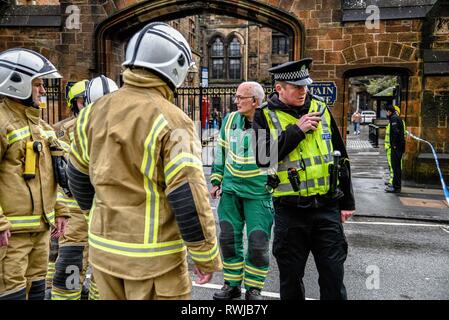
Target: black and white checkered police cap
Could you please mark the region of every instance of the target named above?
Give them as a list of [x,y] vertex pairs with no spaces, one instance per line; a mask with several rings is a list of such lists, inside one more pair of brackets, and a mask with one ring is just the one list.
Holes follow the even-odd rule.
[[311,64],[313,60],[310,58],[305,58],[300,60],[285,63],[269,69],[268,71],[273,75],[275,81],[284,81],[291,84],[301,86],[305,86],[314,82],[309,75],[309,69]]

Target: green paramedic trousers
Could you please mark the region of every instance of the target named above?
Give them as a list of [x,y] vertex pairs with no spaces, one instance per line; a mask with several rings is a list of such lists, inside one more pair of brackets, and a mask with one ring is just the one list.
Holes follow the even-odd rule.
[[[271,198],[267,200],[243,198],[233,193],[223,192],[218,207],[218,213],[220,224],[220,246],[223,257],[223,270],[225,282],[232,286],[240,286],[243,280],[246,289],[255,288],[262,289],[269,270],[269,243],[274,215],[273,204]],[[245,223],[248,242],[246,257],[244,257],[243,238],[243,231]]]

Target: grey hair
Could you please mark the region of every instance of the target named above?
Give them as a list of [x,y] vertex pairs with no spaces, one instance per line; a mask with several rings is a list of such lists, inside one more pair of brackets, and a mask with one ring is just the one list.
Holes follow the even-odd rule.
[[263,102],[265,98],[265,93],[263,88],[258,82],[253,81],[243,82],[246,84],[252,85],[251,86],[253,92],[253,95],[257,98],[259,102],[259,106],[262,105]]

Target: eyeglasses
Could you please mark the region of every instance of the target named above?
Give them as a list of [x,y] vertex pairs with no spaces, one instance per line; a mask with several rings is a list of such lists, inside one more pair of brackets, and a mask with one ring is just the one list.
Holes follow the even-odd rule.
[[238,95],[233,97],[233,101],[237,101],[250,98],[254,98],[254,96],[242,96]]

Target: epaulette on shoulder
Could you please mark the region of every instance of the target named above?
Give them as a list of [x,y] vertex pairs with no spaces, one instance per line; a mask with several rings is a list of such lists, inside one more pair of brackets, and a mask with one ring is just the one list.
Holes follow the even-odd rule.
[[260,107],[261,109],[266,108],[268,107],[268,103],[266,102],[264,102]]
[[310,94],[312,98],[318,100],[322,102],[326,102],[325,101],[323,97],[312,94]]

